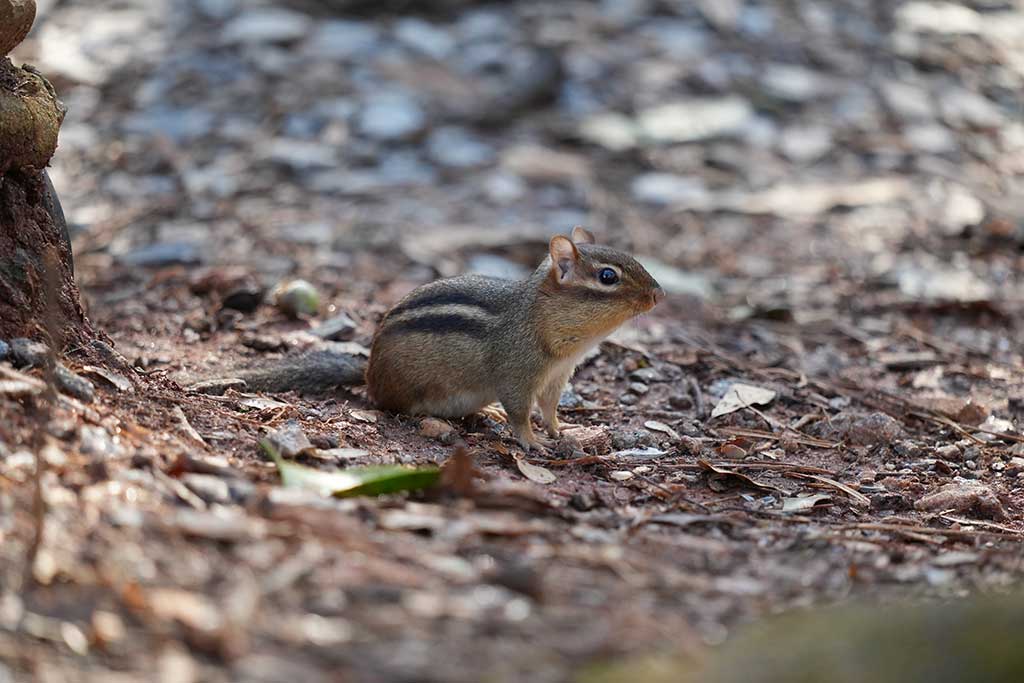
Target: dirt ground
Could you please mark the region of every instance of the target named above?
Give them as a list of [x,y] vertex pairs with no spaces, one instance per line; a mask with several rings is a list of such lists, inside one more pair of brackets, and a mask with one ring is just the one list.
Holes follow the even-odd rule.
[[[64,363],[95,386],[93,397],[27,398],[38,370],[0,369],[0,679],[53,681],[566,681],[593,664],[640,653],[713,649],[750,622],[786,610],[854,601],[942,600],[1013,590],[1024,573],[1024,347],[1024,211],[1022,207],[1024,16],[1014,3],[781,2],[412,3],[403,15],[349,9],[359,2],[105,1],[45,4],[33,35],[15,54],[48,74],[70,108],[51,173],[72,230],[77,276],[90,319],[112,344],[69,349]],[[562,420],[585,428],[585,449],[566,441],[550,455],[528,457],[555,477],[539,484],[503,425],[486,417],[452,423],[452,435],[427,437],[417,418],[376,412],[360,387],[312,395],[193,392],[191,383],[330,343],[359,352],[387,307],[417,284],[463,271],[517,274],[538,264],[550,236],[578,224],[639,257],[670,294],[653,312],[627,325],[581,366],[562,401]],[[448,464],[463,439],[476,472],[423,492],[337,500],[284,486],[257,441],[295,420],[316,447],[300,460],[322,470],[369,464]],[[293,321],[261,293],[298,277],[311,282],[322,299],[319,313]],[[327,319],[339,325],[332,343],[313,333]]]

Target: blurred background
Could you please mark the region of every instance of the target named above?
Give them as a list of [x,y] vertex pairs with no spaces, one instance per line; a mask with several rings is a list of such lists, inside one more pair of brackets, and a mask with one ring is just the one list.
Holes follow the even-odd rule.
[[[583,223],[608,242],[639,252],[672,292],[722,304],[734,319],[769,311],[800,320],[827,318],[866,300],[968,304],[1020,301],[1024,155],[1021,87],[1024,76],[1024,11],[1015,1],[942,2],[729,0],[606,0],[602,2],[516,2],[304,0],[57,0],[42,3],[34,32],[14,55],[47,73],[69,107],[51,172],[73,229],[82,284],[95,314],[132,311],[122,283],[140,267],[244,262],[269,281],[294,273],[380,302],[379,288],[403,272],[418,281],[467,269],[512,275],[537,262],[539,241]],[[958,341],[976,350],[996,350],[1010,342],[960,328]]]

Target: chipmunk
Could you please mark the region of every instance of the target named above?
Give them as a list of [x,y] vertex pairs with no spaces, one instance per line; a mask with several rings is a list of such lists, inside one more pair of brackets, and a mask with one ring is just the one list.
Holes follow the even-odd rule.
[[584,354],[624,322],[653,308],[665,295],[657,282],[637,261],[623,252],[594,244],[593,235],[577,226],[570,239],[560,235],[550,239],[548,255],[528,279],[517,281],[470,275],[439,280],[416,288],[387,311],[374,336],[365,376],[358,358],[323,350],[239,374],[250,389],[272,391],[314,391],[366,382],[371,400],[382,410],[450,418],[466,416],[500,400],[511,428],[523,448],[543,450],[550,442],[534,433],[529,417],[534,403],[539,404],[549,437],[558,438],[561,428],[555,409],[566,384]]
[[373,339],[366,376],[370,399],[384,410],[441,417],[462,417],[500,400],[511,428],[524,449],[542,449],[551,442],[534,434],[529,415],[535,401],[541,410],[549,437],[558,437],[561,429],[556,410],[563,389],[584,354],[624,322],[653,308],[664,295],[658,283],[636,260],[621,251],[596,245],[592,234],[576,226],[571,239],[560,235],[550,239],[549,254],[528,279],[515,281],[471,275],[439,280],[413,290],[386,313]]

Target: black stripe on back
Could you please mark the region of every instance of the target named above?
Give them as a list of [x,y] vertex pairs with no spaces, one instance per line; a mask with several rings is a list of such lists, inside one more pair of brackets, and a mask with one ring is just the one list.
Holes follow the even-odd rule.
[[497,313],[501,307],[496,302],[482,297],[476,294],[457,290],[444,291],[430,292],[400,304],[390,310],[389,316],[398,314],[407,311],[424,307],[451,305],[465,305],[479,308],[490,313]]
[[487,332],[487,324],[467,316],[455,314],[438,314],[417,316],[393,321],[386,325],[383,331],[388,334],[395,333],[425,332],[439,334],[449,333],[462,334],[477,337],[485,336]]

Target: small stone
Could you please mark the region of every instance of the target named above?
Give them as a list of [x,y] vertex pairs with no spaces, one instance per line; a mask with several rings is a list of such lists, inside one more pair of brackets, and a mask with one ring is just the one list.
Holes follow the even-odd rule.
[[651,257],[643,257],[641,260],[642,264],[667,293],[685,295],[705,299],[710,298],[713,293],[713,287],[708,276],[698,273],[689,272],[672,265]]
[[233,501],[228,484],[222,478],[209,474],[187,473],[181,476],[181,481],[195,494],[207,503],[227,505]]
[[379,40],[380,36],[379,30],[372,24],[366,22],[339,20],[332,20],[319,23],[306,47],[307,51],[315,55],[334,60],[346,60],[372,49]]
[[944,234],[951,236],[957,236],[963,233],[964,229],[978,225],[985,217],[985,205],[965,188],[959,185],[953,185],[948,188],[944,203],[936,215]]
[[492,277],[517,280],[527,277],[530,272],[520,264],[503,257],[493,254],[484,253],[471,255],[467,261],[467,272]]
[[519,176],[509,173],[500,172],[489,175],[484,182],[484,190],[489,200],[497,204],[502,205],[510,204],[522,198],[527,190],[526,184]]
[[311,443],[302,426],[297,419],[289,419],[279,428],[267,434],[266,438],[272,448],[276,450],[280,456],[289,459],[316,451],[315,446]]
[[921,450],[920,446],[912,441],[904,440],[893,443],[893,449],[896,454],[909,459],[918,459],[921,455]]
[[907,120],[931,120],[934,116],[934,105],[927,89],[917,84],[891,80],[886,80],[880,84],[880,92],[884,102],[891,111],[900,118]]
[[214,395],[222,395],[230,389],[239,390],[244,390],[246,386],[245,381],[239,378],[218,378],[197,382],[187,387],[188,391],[195,393]]
[[368,137],[383,141],[398,141],[410,139],[422,131],[426,123],[426,115],[418,103],[410,95],[395,92],[376,95],[369,98],[357,117],[357,126],[360,132]]
[[325,339],[333,341],[348,341],[354,336],[356,329],[356,323],[346,313],[341,313],[324,321],[311,330],[312,334]]
[[316,141],[280,137],[262,141],[257,144],[256,154],[258,158],[298,171],[314,170],[332,168],[338,165],[336,151],[331,147]]
[[1007,513],[991,488],[976,482],[959,480],[951,484],[944,486],[937,491],[921,498],[914,504],[914,508],[921,511],[941,511],[952,510],[958,513],[972,512],[986,518],[998,520],[1007,519]]
[[620,470],[618,471],[613,471],[609,474],[610,478],[616,481],[624,481],[629,480],[635,477],[635,475],[633,472],[625,470]]
[[9,352],[12,363],[16,368],[37,367],[42,367],[45,363],[50,354],[49,347],[44,343],[24,338],[15,338],[10,341],[9,346]]
[[945,266],[939,264],[929,267],[908,264],[900,268],[896,274],[899,289],[908,298],[918,300],[971,302],[989,300],[993,294],[993,286],[979,277],[965,267]]
[[754,111],[748,101],[736,96],[719,98],[693,98],[683,101],[664,104],[641,111],[637,118],[638,127],[642,136],[656,143],[674,143],[695,141],[736,134],[754,117]]
[[785,64],[771,64],[766,67],[760,82],[769,94],[785,101],[797,103],[805,102],[831,94],[832,89],[827,78],[821,74],[801,66]]
[[815,161],[823,157],[832,149],[832,138],[830,130],[824,126],[793,126],[783,130],[779,140],[779,149],[782,154],[794,162],[807,163]]
[[943,90],[940,95],[939,106],[943,119],[950,125],[985,129],[998,128],[1005,123],[1006,118],[999,106],[982,95],[961,87],[951,87]]
[[224,308],[239,311],[243,313],[252,313],[262,303],[264,296],[264,291],[260,288],[251,284],[246,284],[227,293],[221,301],[221,306]]
[[898,7],[895,12],[896,24],[903,30],[925,33],[948,34],[973,34],[982,32],[984,28],[984,20],[981,14],[972,8],[948,2],[930,2],[911,2]]
[[818,431],[821,437],[839,441],[844,441],[853,446],[868,446],[878,444],[891,443],[903,435],[902,427],[895,419],[885,413],[877,412],[863,416],[844,412],[834,417],[826,423],[820,423]]
[[61,364],[57,364],[55,368],[55,380],[58,390],[62,393],[72,396],[85,403],[90,403],[94,400],[95,394],[95,387],[90,381],[80,376]]
[[579,408],[583,406],[583,399],[571,386],[567,386],[563,391],[558,402],[558,408],[566,409],[575,408]]
[[619,399],[619,403],[626,406],[629,406],[637,404],[639,400],[639,398],[636,394],[628,393],[623,395]]
[[445,442],[447,442],[453,437],[455,432],[453,427],[445,421],[437,418],[429,417],[421,419],[419,432],[420,436]]
[[633,382],[628,385],[628,391],[632,393],[640,396],[644,395],[648,393],[649,389],[648,385],[641,382]]
[[311,24],[310,18],[304,14],[279,8],[255,8],[246,11],[228,23],[221,32],[222,41],[226,44],[253,43],[286,43],[296,41],[307,35]]
[[227,481],[228,487],[231,495],[232,501],[238,504],[245,504],[256,492],[257,488],[255,484],[247,480],[239,478],[234,478]]
[[920,124],[905,127],[903,131],[903,139],[910,147],[919,152],[934,154],[939,154],[956,151],[959,143],[956,136],[948,127],[937,124]]
[[701,454],[703,450],[703,444],[700,439],[690,436],[681,436],[679,443],[681,449],[685,452],[691,455],[697,456]]
[[415,50],[438,60],[444,60],[452,54],[456,46],[456,42],[449,32],[437,27],[422,19],[409,17],[400,20],[395,29],[395,36],[401,43]]
[[429,134],[426,143],[428,156],[435,162],[443,166],[462,169],[479,167],[487,165],[493,162],[496,156],[494,148],[482,141],[463,128],[455,126],[445,126],[436,129]]
[[650,383],[657,382],[661,382],[665,381],[663,375],[654,368],[650,367],[643,368],[640,368],[629,373],[629,380],[636,382]]
[[651,432],[644,430],[616,430],[611,435],[611,448],[615,451],[624,451],[652,445],[655,440],[654,436]]
[[944,460],[957,462],[962,460],[962,451],[954,444],[948,444],[935,449],[936,456]]
[[669,396],[668,400],[670,407],[680,410],[690,410],[693,406],[693,400],[689,395],[683,394],[674,394]]
[[584,140],[601,146],[612,151],[622,151],[636,147],[639,130],[635,122],[626,115],[614,112],[606,112],[591,116],[584,120],[580,127],[580,135]]
[[711,196],[701,178],[664,173],[646,173],[634,178],[630,189],[636,200],[653,204],[700,210],[710,206]]
[[[212,111],[200,108],[177,108],[161,104],[126,116],[120,124],[125,132],[148,136],[165,136],[178,143],[187,143],[210,134],[214,128],[216,118]],[[131,182],[131,175],[127,179]]]
[[0,361],[6,360],[11,350],[10,343],[9,345],[6,341],[0,340]]
[[121,455],[123,449],[105,428],[89,425],[82,425],[79,429],[79,449],[82,454],[91,456],[95,459],[110,459]]
[[299,279],[286,282],[276,288],[274,295],[275,303],[279,310],[287,316],[293,318],[315,315],[318,311],[320,306],[320,295],[315,286],[304,280]]
[[202,260],[202,249],[200,245],[192,242],[161,242],[140,247],[119,256],[118,260],[125,265],[137,267],[162,267],[172,265],[192,265],[199,264]]

